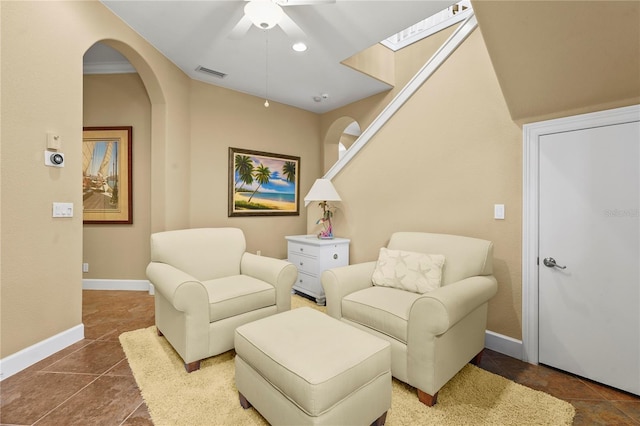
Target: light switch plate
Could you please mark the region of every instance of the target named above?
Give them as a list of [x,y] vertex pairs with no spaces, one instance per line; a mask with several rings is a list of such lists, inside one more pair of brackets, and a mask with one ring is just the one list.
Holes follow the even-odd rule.
[[501,219],[499,220],[505,219],[505,208],[504,204],[495,204],[494,207],[494,219]]
[[60,217],[65,218],[73,217],[73,203],[69,203],[53,202],[53,212],[52,217],[56,217],[56,218]]
[[47,148],[50,149],[57,150],[61,149],[62,138],[58,135],[49,132],[48,134],[47,132]]

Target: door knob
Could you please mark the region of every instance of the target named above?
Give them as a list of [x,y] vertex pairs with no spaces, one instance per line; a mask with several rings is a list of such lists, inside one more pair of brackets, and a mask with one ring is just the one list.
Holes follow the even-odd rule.
[[555,259],[551,257],[550,257],[543,259],[543,264],[548,267],[556,267],[560,269],[566,269],[566,266],[561,266],[557,264]]

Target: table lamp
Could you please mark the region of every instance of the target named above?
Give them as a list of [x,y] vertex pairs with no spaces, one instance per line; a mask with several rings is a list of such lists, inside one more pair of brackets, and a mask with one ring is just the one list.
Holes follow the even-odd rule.
[[331,220],[333,214],[327,201],[342,201],[339,195],[329,179],[323,179],[321,178],[316,180],[307,195],[305,196],[304,201],[307,202],[319,201],[319,205],[323,210],[322,217],[315,224],[323,224],[323,230],[318,234],[318,238],[323,239],[333,239],[333,232]]

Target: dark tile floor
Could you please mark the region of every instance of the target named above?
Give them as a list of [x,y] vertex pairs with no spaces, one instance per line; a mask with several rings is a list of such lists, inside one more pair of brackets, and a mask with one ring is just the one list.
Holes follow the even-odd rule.
[[[117,337],[123,332],[153,325],[154,311],[153,297],[144,292],[122,291],[83,291],[83,318],[86,338],[15,375],[0,382],[0,425],[152,425],[149,414],[141,397]],[[640,425],[640,398],[629,394],[542,366],[531,365],[487,349],[480,363],[480,367],[532,388],[543,391],[573,404],[577,410],[574,425]]]

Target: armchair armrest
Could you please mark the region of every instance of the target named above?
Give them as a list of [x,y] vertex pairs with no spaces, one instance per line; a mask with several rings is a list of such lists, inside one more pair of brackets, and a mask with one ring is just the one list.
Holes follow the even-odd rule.
[[245,252],[242,257],[240,268],[241,273],[266,282],[274,286],[276,290],[276,305],[279,312],[290,310],[291,306],[291,290],[297,278],[298,271],[294,265],[286,261],[269,257],[256,255],[251,253]]
[[176,268],[168,264],[157,262],[152,262],[147,266],[146,273],[149,280],[154,286],[155,291],[160,293],[176,310],[196,315],[204,315],[208,319],[208,295],[207,291],[201,282],[187,273]]
[[497,280],[492,276],[474,276],[439,288],[426,294],[415,302],[411,309],[410,318],[410,323],[422,324],[421,328],[428,331],[434,335],[441,335],[458,322],[478,307],[485,303],[497,293]]
[[371,261],[325,270],[321,276],[321,283],[324,289],[326,297],[327,313],[331,316],[338,319],[342,318],[341,305],[341,300],[349,294],[372,286],[372,276],[376,265],[376,261]]

